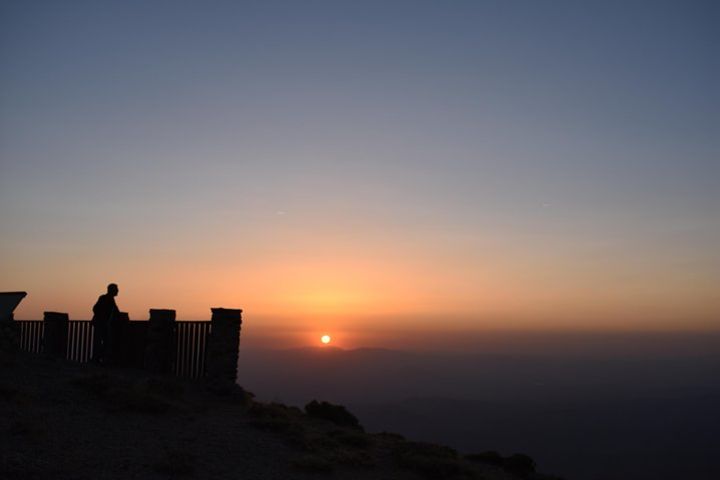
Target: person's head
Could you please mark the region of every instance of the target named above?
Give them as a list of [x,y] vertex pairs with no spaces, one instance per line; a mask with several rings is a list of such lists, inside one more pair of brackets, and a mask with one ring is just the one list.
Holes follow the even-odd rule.
[[107,286],[107,293],[112,296],[117,296],[117,295],[119,291],[117,284],[112,283]]

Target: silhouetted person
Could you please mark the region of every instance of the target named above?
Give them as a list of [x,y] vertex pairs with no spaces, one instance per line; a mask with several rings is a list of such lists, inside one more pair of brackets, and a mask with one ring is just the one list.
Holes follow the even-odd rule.
[[93,350],[93,354],[92,361],[96,363],[106,363],[108,359],[108,355],[110,351],[110,345],[112,341],[110,337],[110,323],[117,318],[119,311],[114,298],[118,294],[119,290],[116,284],[112,283],[108,285],[106,294],[100,296],[93,308],[93,314],[92,323],[94,327]]

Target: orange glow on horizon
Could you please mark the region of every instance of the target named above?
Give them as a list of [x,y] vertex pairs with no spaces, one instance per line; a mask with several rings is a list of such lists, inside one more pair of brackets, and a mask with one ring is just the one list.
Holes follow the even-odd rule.
[[92,306],[109,282],[119,283],[121,293],[117,299],[120,309],[129,312],[131,320],[148,319],[148,308],[176,308],[178,320],[209,320],[211,307],[243,308],[245,334],[253,335],[259,328],[280,339],[296,335],[293,345],[315,345],[326,329],[333,332],[332,344],[345,348],[355,344],[356,333],[442,328],[447,330],[522,329],[624,329],[717,328],[718,301],[711,282],[685,283],[682,276],[656,273],[652,281],[642,276],[619,277],[618,272],[634,272],[631,261],[579,271],[571,255],[545,258],[508,246],[497,247],[492,255],[475,249],[462,237],[451,251],[397,243],[389,236],[381,242],[359,242],[329,238],[328,232],[315,232],[312,241],[294,238],[293,248],[258,246],[248,240],[241,251],[217,248],[190,260],[183,255],[127,261],[123,255],[73,263],[70,277],[66,265],[36,260],[38,265],[48,264],[39,276],[11,257],[2,290],[26,290],[29,294],[16,311],[17,319],[41,319],[43,311],[67,311],[72,319],[90,319]]

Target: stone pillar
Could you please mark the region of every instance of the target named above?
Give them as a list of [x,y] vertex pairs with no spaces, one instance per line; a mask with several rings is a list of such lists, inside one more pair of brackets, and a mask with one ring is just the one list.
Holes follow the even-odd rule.
[[67,354],[68,328],[69,318],[68,313],[50,312],[44,312],[43,353],[49,356],[57,358],[66,358]]
[[212,308],[211,331],[207,341],[206,373],[208,380],[230,383],[235,383],[237,378],[237,369],[239,348],[240,330],[242,321],[241,316],[242,310],[238,309]]
[[167,309],[151,309],[147,333],[147,338],[145,352],[145,368],[154,373],[170,373],[173,367],[175,352],[175,325],[176,311]]
[[109,346],[107,356],[111,364],[117,366],[126,366],[129,358],[128,335],[127,335],[129,320],[129,316],[127,312],[120,312],[112,319],[109,324]]

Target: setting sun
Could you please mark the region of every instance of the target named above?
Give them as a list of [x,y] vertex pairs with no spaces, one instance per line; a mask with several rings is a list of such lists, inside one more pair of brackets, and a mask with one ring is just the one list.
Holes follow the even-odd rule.
[[323,344],[329,344],[331,340],[331,337],[328,335],[323,335],[320,339]]

